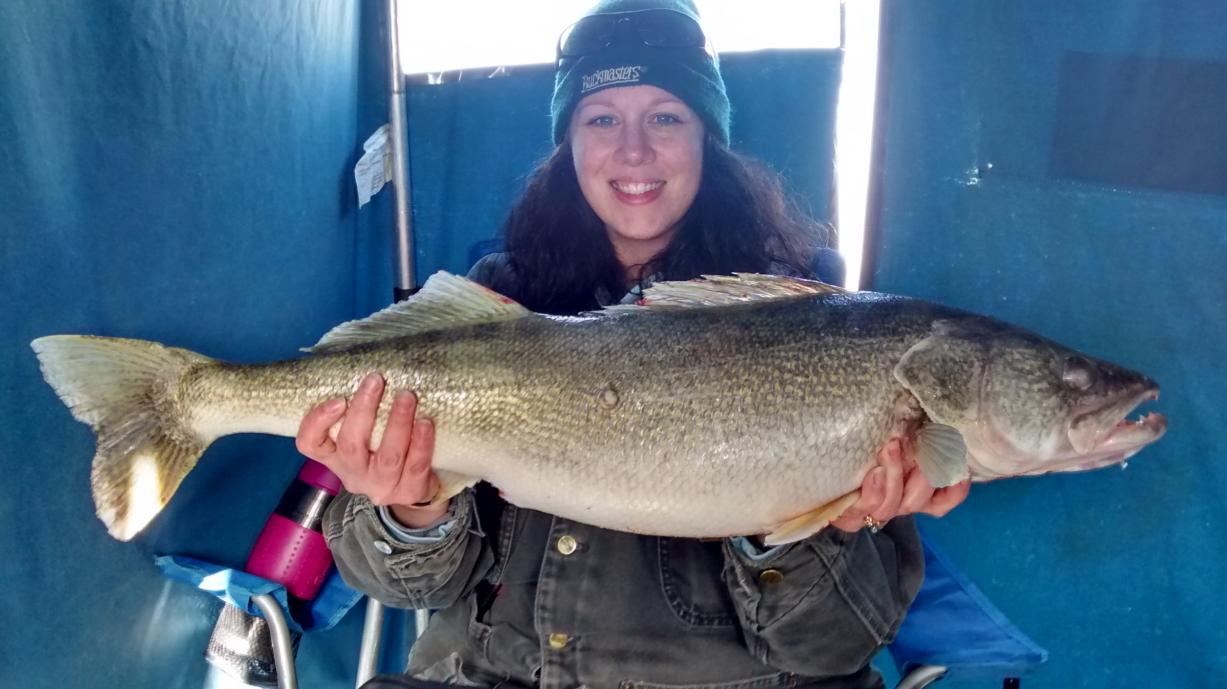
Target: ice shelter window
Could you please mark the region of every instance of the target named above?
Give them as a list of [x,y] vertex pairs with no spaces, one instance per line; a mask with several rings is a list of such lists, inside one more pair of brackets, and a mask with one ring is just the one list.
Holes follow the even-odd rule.
[[[718,54],[763,50],[843,50],[843,73],[838,100],[836,143],[837,226],[847,270],[847,288],[858,289],[862,261],[876,90],[879,0],[759,0],[753,3],[722,0],[695,0],[707,35]],[[554,50],[559,33],[594,4],[596,0],[571,0],[507,2],[460,0],[426,3],[397,0],[398,34],[402,73],[438,84],[474,69],[479,75],[492,76],[518,65],[550,65],[554,60]]]
[[[559,32],[593,5],[596,0],[574,0],[507,2],[456,0],[449,2],[408,2],[398,1],[398,30],[402,72],[406,74],[440,73],[471,68],[551,63]],[[753,3],[716,0],[697,0],[696,4],[711,42],[719,53],[774,49],[831,49],[841,47],[840,0],[759,0]]]
[[1111,186],[1126,186],[1227,196],[1227,88],[1227,62],[1070,52],[1063,58],[1049,171],[1051,176]]

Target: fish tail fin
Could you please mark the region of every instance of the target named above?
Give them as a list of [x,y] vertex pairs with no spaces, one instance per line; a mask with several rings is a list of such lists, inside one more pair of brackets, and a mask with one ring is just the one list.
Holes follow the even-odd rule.
[[78,420],[91,426],[98,437],[90,481],[97,513],[113,537],[127,542],[160,512],[212,439],[204,439],[191,427],[185,406],[177,399],[176,392],[185,373],[194,366],[214,363],[211,359],[189,351],[140,340],[68,335],[39,338],[30,343],[39,360],[44,377]]

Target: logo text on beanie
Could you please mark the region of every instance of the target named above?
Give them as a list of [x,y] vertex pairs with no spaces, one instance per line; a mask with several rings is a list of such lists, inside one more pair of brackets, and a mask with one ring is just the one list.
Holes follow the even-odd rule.
[[644,68],[640,66],[624,66],[598,70],[582,77],[581,94],[599,88],[612,85],[638,82]]

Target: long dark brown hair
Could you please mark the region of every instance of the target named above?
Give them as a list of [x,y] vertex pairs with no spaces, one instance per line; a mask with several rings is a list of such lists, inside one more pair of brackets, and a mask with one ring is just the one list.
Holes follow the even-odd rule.
[[[786,270],[794,275],[812,277],[811,262],[816,251],[830,242],[829,229],[804,215],[784,191],[778,176],[762,165],[732,151],[710,136],[706,137],[701,180],[695,200],[681,220],[681,226],[670,246],[644,266],[638,266],[640,279],[657,274],[669,280],[691,279],[706,274]],[[569,141],[563,143],[534,171],[521,198],[512,209],[504,225],[504,245],[509,255],[512,283],[494,286],[534,311],[565,315],[596,307],[595,295],[601,288],[617,298],[627,290],[626,270],[620,265],[603,224],[583,196],[576,177]]]

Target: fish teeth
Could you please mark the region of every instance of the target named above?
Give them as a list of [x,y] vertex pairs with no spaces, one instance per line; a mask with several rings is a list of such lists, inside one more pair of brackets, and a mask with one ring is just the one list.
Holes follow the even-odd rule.
[[633,195],[642,195],[663,186],[664,181],[646,182],[626,183],[612,182],[612,186],[617,190],[623,193]]

